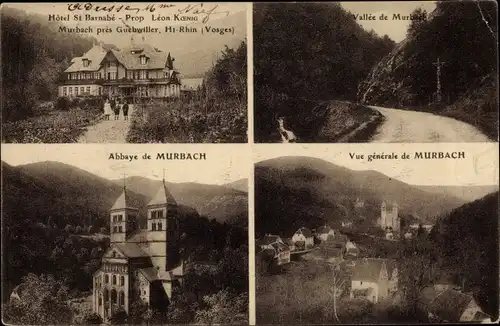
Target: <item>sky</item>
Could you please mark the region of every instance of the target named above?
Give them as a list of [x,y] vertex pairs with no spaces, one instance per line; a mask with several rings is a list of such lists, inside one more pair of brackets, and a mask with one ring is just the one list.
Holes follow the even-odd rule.
[[[368,31],[372,29],[379,35],[382,36],[386,34],[394,41],[399,42],[403,40],[406,36],[406,32],[410,22],[409,20],[392,20],[393,14],[409,15],[416,8],[421,7],[430,13],[434,10],[436,6],[434,1],[404,1],[400,2],[392,1],[383,2],[373,1],[364,1],[362,2],[341,2],[341,6],[352,13],[361,15],[366,14],[373,14],[377,19],[373,20],[358,20],[359,24]],[[390,18],[387,20],[379,20],[378,18],[383,14],[387,15]]]
[[[138,145],[83,144],[79,145],[69,144],[46,145],[32,144],[2,144],[1,152],[3,161],[13,166],[46,161],[55,161],[71,165],[108,179],[113,180],[123,178],[124,173],[128,176],[140,176],[152,179],[162,179],[164,168],[166,181],[177,183],[184,182],[194,182],[206,184],[223,184],[246,178],[248,179],[252,169],[251,158],[247,149],[247,145],[222,144],[218,145],[190,144],[172,144],[166,145],[144,144]],[[206,152],[207,161],[183,161],[155,160],[157,152],[162,153],[187,152],[193,153]],[[124,161],[109,160],[109,153],[120,153],[140,156],[139,160],[130,162]],[[152,160],[140,159],[145,152],[151,154]]]
[[[253,155],[255,162],[283,156],[308,156],[323,159],[337,165],[353,170],[374,170],[390,177],[412,185],[459,186],[488,185],[498,185],[499,175],[498,143],[441,143],[437,144],[342,144],[322,145],[285,145],[279,150],[273,145],[257,145]],[[404,152],[413,154],[417,151],[464,151],[467,159],[453,160],[377,160],[369,162],[366,159],[369,154],[394,153],[400,155]],[[354,160],[350,158],[349,153],[363,154],[366,158],[362,160]]]

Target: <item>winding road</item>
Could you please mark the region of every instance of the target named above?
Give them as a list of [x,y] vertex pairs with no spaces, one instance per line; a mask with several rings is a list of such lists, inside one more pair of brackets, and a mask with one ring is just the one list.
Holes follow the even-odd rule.
[[394,142],[409,143],[446,142],[491,142],[491,140],[478,129],[472,125],[456,120],[452,118],[435,115],[430,113],[373,106],[368,106],[380,112],[385,118],[381,125],[378,127],[370,141],[375,142],[391,143]]

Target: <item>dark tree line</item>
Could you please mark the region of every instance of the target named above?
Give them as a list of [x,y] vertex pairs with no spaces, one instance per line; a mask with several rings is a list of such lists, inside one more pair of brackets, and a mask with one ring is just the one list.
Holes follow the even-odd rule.
[[313,103],[301,103],[294,109],[294,103],[305,99],[312,101],[337,99],[354,100],[356,96],[358,83],[366,76],[374,64],[391,51],[394,45],[393,41],[385,35],[382,39],[373,32],[367,32],[356,22],[354,18],[337,3],[292,3],[288,4],[268,3],[254,5],[254,52],[255,118],[255,127],[256,141],[266,141],[267,134],[276,127],[275,114],[283,115],[292,118],[302,110],[313,110]]
[[25,118],[33,114],[34,107],[39,100],[54,100],[57,95],[57,82],[61,73],[68,67],[73,57],[80,56],[92,47],[94,39],[82,37],[73,34],[59,33],[57,24],[47,22],[46,16],[34,14],[28,14],[23,11],[3,6],[1,12],[1,22],[2,88],[2,120],[16,120]]
[[453,271],[455,277],[455,281],[473,293],[475,298],[486,313],[490,314],[493,320],[498,319],[499,294],[498,275],[498,252],[499,248],[498,237],[498,191],[475,201],[462,206],[441,217],[432,230],[430,235],[434,247],[439,253],[440,258],[438,262],[441,269]]

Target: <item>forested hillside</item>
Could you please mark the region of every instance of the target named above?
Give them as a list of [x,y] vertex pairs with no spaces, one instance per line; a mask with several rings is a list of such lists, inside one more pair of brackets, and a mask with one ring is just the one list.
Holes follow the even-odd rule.
[[2,120],[8,121],[26,118],[32,114],[38,100],[54,100],[57,95],[57,81],[60,75],[69,65],[71,59],[76,56],[80,56],[89,49],[96,40],[72,34],[59,33],[57,30],[58,24],[48,22],[45,16],[34,14],[28,14],[20,10],[2,6],[1,11],[1,47],[2,69]]
[[498,205],[499,195],[498,191],[475,201],[462,206],[441,217],[431,232],[431,237],[433,245],[440,257],[439,263],[441,270],[452,271],[458,284],[464,284],[466,290],[473,292],[475,297],[488,314],[492,315],[494,320],[498,318],[499,293],[498,288],[498,250],[499,246],[498,229]]
[[[400,107],[427,111],[452,117],[476,126],[493,139],[497,138],[498,133],[497,60],[498,39],[497,22],[497,3],[492,1],[443,1],[438,3],[436,8],[431,14],[418,7],[413,14],[428,19],[411,21],[407,34],[407,38],[402,42],[388,55],[375,65],[369,75],[359,86],[358,99],[364,103],[390,107]],[[442,103],[437,103],[437,65],[438,58],[441,64],[440,78],[442,98]]]
[[[358,83],[366,77],[373,65],[392,50],[394,43],[388,36],[380,37],[373,32],[367,32],[356,22],[353,16],[346,11],[337,3],[260,3],[254,5],[254,59],[255,111],[255,136],[257,141],[266,141],[270,131],[276,129],[276,115],[286,116],[291,125],[304,123],[293,119],[302,112],[309,112],[318,104],[317,100],[355,100]],[[322,111],[314,113],[320,115]]]

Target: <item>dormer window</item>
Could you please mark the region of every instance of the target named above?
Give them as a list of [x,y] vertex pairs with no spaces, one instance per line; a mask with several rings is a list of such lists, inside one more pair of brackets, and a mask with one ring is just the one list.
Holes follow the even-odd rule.
[[143,55],[142,55],[138,58],[140,58],[140,64],[142,65],[146,65],[147,61],[147,57]]

